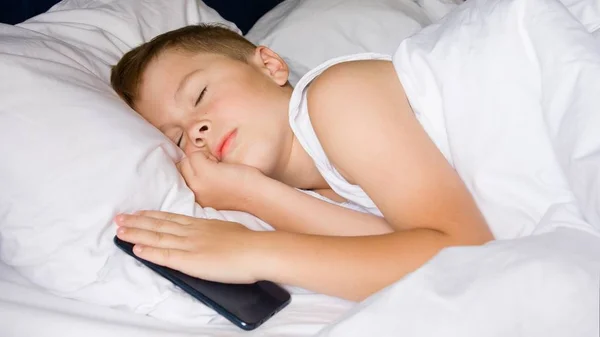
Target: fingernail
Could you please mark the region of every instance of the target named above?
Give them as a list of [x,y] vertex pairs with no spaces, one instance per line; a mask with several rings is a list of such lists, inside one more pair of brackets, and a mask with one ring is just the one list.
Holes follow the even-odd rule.
[[137,253],[141,253],[143,249],[143,247],[139,245],[135,245],[133,249],[134,252]]
[[122,227],[118,229],[117,232],[118,235],[123,235],[126,231],[127,230],[123,227]]

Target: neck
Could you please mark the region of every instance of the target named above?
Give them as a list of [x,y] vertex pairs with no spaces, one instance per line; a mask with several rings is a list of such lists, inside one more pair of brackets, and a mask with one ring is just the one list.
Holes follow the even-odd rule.
[[292,134],[291,144],[289,147],[289,155],[283,168],[278,175],[274,178],[289,186],[302,189],[315,189],[328,188],[327,184],[316,167],[312,159],[298,141],[296,137]]

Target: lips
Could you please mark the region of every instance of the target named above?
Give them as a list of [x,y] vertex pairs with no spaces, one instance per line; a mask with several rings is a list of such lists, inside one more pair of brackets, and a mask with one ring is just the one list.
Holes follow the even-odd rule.
[[220,162],[223,158],[227,153],[231,147],[237,133],[237,129],[234,129],[225,135],[217,146],[215,155]]

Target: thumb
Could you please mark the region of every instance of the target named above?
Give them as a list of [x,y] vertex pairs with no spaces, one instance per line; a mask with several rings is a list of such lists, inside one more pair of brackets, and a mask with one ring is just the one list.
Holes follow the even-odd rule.
[[207,155],[203,152],[201,151],[197,151],[189,154],[187,158],[191,166],[195,168],[200,167],[206,165],[210,162],[210,160]]
[[187,155],[182,157],[180,161],[175,163],[177,170],[181,173],[184,166],[190,165],[189,164],[190,159]]
[[181,175],[187,180],[188,178],[194,174],[194,170],[190,162],[190,157],[186,157],[176,164],[176,166]]
[[178,168],[181,173],[184,177],[192,176],[196,175],[201,172],[205,171],[207,167],[211,162],[203,152],[198,151],[196,152],[190,153],[187,157],[183,158],[178,164]]

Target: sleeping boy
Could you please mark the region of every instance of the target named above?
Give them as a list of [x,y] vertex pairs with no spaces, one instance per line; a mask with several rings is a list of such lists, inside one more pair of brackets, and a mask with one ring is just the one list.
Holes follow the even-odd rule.
[[[237,223],[154,211],[117,215],[118,237],[135,244],[134,252],[141,258],[208,280],[232,283],[249,283],[259,280],[270,280],[352,300],[361,300],[418,268],[445,247],[461,245],[480,245],[493,239],[493,235],[461,179],[430,138],[415,116],[390,57],[373,54],[354,55],[329,61],[306,74],[294,88],[288,82],[289,68],[281,57],[267,47],[254,45],[233,31],[215,25],[196,25],[165,33],[125,54],[112,71],[111,85],[124,101],[179,146],[187,156],[177,165],[200,205],[250,213],[272,225],[277,231],[254,232]],[[314,191],[326,198],[315,198],[297,189]]]

